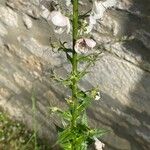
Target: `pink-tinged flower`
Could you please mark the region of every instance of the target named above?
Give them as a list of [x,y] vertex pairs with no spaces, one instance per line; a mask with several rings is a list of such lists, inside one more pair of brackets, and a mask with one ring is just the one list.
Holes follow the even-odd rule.
[[62,33],[63,33],[66,29],[68,34],[70,30],[70,23],[69,18],[65,16],[59,11],[52,11],[50,14],[49,18],[48,19],[48,20],[52,20],[51,21],[56,27],[54,31],[57,33],[61,34]]
[[103,149],[105,146],[105,144],[101,142],[101,141],[96,138],[94,138],[95,140],[95,149],[98,150],[103,150]]
[[96,46],[96,42],[92,39],[84,38],[79,39],[77,40],[74,48],[77,53],[82,54],[86,53],[91,49],[92,49]]

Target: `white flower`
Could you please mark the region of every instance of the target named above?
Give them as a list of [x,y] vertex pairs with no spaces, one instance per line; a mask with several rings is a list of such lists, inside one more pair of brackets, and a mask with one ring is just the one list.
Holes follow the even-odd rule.
[[96,138],[94,138],[95,140],[95,146],[96,150],[103,150],[103,149],[105,145],[105,144],[101,142],[101,141]]
[[97,92],[97,93],[95,97],[96,102],[98,99],[99,101],[101,97],[100,92]]
[[67,30],[67,33],[69,33],[70,29],[70,23],[69,18],[65,16],[59,11],[52,11],[49,16],[48,20],[52,20],[51,21],[56,27],[54,31],[55,31],[55,32],[60,34],[66,30]]
[[79,39],[77,40],[74,48],[77,53],[82,54],[86,53],[91,49],[92,49],[96,46],[96,42],[92,39],[84,38]]
[[70,6],[71,4],[71,0],[66,0],[66,6]]
[[102,18],[104,14],[104,13],[106,10],[108,8],[116,5],[117,1],[115,0],[109,0],[103,1],[105,2],[95,0],[93,6],[91,14],[89,18],[89,26],[87,28],[87,33],[89,33],[93,28],[96,23],[97,20]]

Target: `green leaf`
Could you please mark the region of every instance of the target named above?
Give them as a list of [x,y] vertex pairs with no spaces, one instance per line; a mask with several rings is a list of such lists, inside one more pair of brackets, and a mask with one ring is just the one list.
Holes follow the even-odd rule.
[[76,138],[76,134],[72,131],[70,130],[72,129],[68,128],[66,129],[62,132],[59,133],[58,136],[59,134],[58,138],[58,142],[64,144],[62,143],[66,143],[70,141],[71,140],[75,139]]
[[90,54],[85,56],[79,55],[78,57],[78,61],[81,62],[87,62],[91,61],[91,56],[94,54]]
[[81,123],[84,125],[88,126],[88,120],[87,115],[85,110],[84,112],[81,119]]
[[89,131],[89,138],[94,138],[94,137],[98,138],[101,137],[107,133],[108,133],[108,130],[100,129],[93,129]]
[[65,143],[59,145],[65,150],[72,150],[71,145],[71,143],[69,142]]
[[64,86],[68,86],[72,85],[72,82],[70,78],[72,77],[68,76],[68,78],[64,79],[63,78],[58,76],[53,69],[51,72],[51,75],[52,73],[51,78],[57,82],[59,82],[63,84]]
[[79,123],[78,122],[76,131],[78,131],[78,134],[86,136],[82,133],[87,133],[85,132],[89,131],[89,127],[88,126],[84,124]]
[[77,78],[78,76],[78,81],[82,79],[88,72],[89,74],[89,71],[85,71],[88,69],[84,70],[78,73]]
[[85,110],[91,103],[92,100],[91,97],[86,96],[84,99],[84,101],[82,101],[82,103],[78,106],[77,110],[78,114],[79,114]]
[[81,150],[87,150],[88,146],[89,145],[85,142],[82,142],[81,145]]
[[71,111],[64,111],[62,114],[63,119],[65,119],[69,121],[71,120],[72,116],[70,112]]
[[50,111],[53,113],[56,113],[57,114],[64,119],[70,121],[70,120],[72,117],[72,116],[69,110],[64,111],[57,107],[50,107]]
[[80,100],[84,100],[86,97],[86,93],[84,91],[80,90],[78,90],[77,94],[77,98]]
[[82,136],[78,137],[75,142],[76,146],[76,148],[75,146],[76,150],[87,150],[87,145],[88,147],[86,140],[86,138],[83,134]]

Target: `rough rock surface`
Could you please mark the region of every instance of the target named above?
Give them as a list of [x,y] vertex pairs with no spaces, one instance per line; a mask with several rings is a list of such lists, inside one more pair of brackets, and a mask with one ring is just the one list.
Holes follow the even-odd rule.
[[[100,101],[95,101],[92,106],[88,111],[92,126],[103,127],[112,131],[102,139],[106,145],[105,149],[112,150],[150,150],[150,60],[150,0],[118,0],[117,5],[113,8],[106,11],[103,18],[95,28],[93,35],[98,44],[104,43],[105,49],[101,58],[97,63],[95,67],[91,68],[91,73],[82,81],[81,86],[87,89],[99,84],[102,97]],[[49,13],[50,0],[45,1],[35,0],[1,0],[0,3],[0,106],[13,117],[24,122],[31,128],[32,126],[32,104],[31,97],[33,89],[36,96],[36,100],[37,114],[36,118],[38,123],[39,135],[53,143],[56,136],[55,128],[53,124],[60,121],[49,116],[48,111],[48,106],[58,106],[65,107],[64,100],[65,95],[68,91],[50,79],[50,71],[53,67],[58,73],[65,74],[69,68],[63,55],[54,53],[49,45],[49,41],[50,37],[55,40],[60,36],[54,34],[51,23],[47,20]],[[114,41],[125,36],[134,36],[133,40],[122,42]],[[84,8],[88,10],[91,5],[85,0]],[[64,34],[60,38],[68,41],[69,37]],[[59,0],[63,5],[65,4]]]

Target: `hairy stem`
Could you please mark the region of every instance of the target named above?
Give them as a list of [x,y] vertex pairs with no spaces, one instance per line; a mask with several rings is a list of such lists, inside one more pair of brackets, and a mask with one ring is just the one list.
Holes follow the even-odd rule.
[[[74,114],[78,103],[77,98],[77,82],[76,78],[77,74],[77,65],[78,67],[77,58],[77,53],[75,51],[74,47],[77,39],[78,33],[78,0],[73,0],[73,35],[72,33],[73,38],[72,36],[73,42],[73,48],[72,63],[72,73],[73,77],[72,82],[73,84],[71,89],[72,91],[73,107],[72,117],[71,124],[71,125],[72,130],[75,126],[76,128],[76,121],[75,114]],[[76,143],[72,142],[72,150],[74,150],[74,144]]]
[[73,34],[72,40],[73,38],[73,56],[72,71],[75,76],[77,73],[77,54],[74,49],[74,48],[78,34],[78,0],[74,0],[73,3],[73,32],[72,36]]

